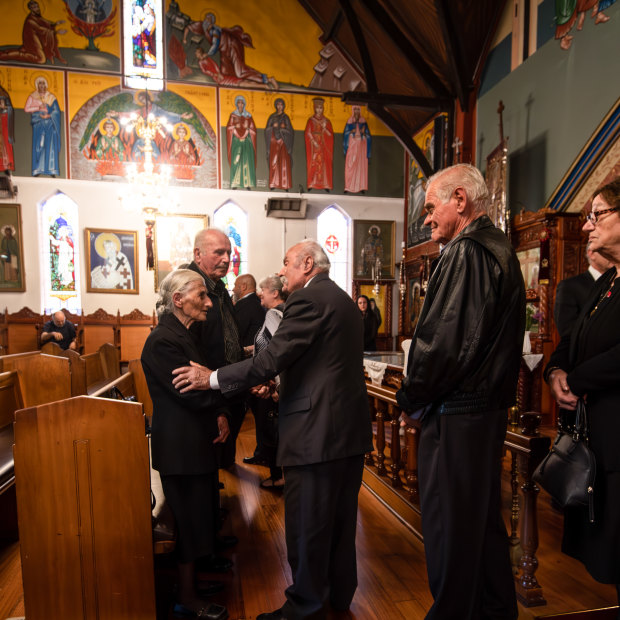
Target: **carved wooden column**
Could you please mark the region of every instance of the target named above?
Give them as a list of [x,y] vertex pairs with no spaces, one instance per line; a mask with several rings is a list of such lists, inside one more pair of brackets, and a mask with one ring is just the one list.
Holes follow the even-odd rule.
[[[372,422],[376,420],[376,412],[374,408],[374,398],[369,396],[368,399],[370,413]],[[369,467],[374,466],[374,462],[372,450],[365,454],[365,466]]]
[[415,504],[419,504],[419,497],[417,469],[419,437],[419,427],[413,427],[407,426],[405,433],[406,456],[405,477],[405,483],[404,488],[407,492],[409,501]]
[[397,488],[402,486],[402,482],[400,477],[401,461],[400,430],[400,410],[389,403],[388,406],[388,413],[390,420],[390,428],[391,432],[390,449],[391,463],[389,467],[390,471],[387,475],[393,488]]
[[537,429],[541,419],[540,414],[533,412],[528,412],[521,415],[523,428],[521,432],[523,436],[529,440],[529,447],[527,451],[518,452],[517,456],[519,472],[522,478],[523,507],[521,521],[521,542],[523,553],[520,562],[521,573],[516,578],[516,590],[518,599],[527,607],[542,605],[546,604],[542,589],[537,580],[535,573],[538,567],[538,560],[536,556],[539,541],[538,537],[537,510],[536,506],[539,489],[532,480],[532,475],[536,467],[549,450],[550,438],[540,436]]
[[384,428],[385,418],[383,408],[383,404],[378,398],[374,398],[374,402],[376,414],[376,440],[375,444],[377,453],[376,460],[377,473],[382,476],[387,476],[387,471],[384,463],[385,459],[385,426]]

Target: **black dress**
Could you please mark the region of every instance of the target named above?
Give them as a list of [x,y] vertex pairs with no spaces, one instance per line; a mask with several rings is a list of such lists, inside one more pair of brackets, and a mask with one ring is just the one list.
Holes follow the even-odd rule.
[[362,314],[362,317],[364,329],[364,351],[376,351],[376,337],[379,325],[376,315],[372,310],[369,310]]
[[587,508],[572,508],[565,511],[564,533],[562,545],[563,552],[581,561],[596,580],[605,583],[620,584],[620,448],[620,318],[620,279],[614,280],[617,271],[613,268],[599,279],[590,300],[575,323],[572,333],[564,337],[551,357],[547,368],[558,367],[568,372],[567,381],[572,392],[579,396],[587,395],[586,403],[590,425],[590,446],[596,456],[597,470],[594,489],[594,503],[595,523],[588,523]]

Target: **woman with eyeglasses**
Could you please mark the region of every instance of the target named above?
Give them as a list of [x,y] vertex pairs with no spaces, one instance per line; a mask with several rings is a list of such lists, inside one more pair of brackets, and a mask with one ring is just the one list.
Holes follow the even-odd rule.
[[565,335],[552,355],[544,373],[554,398],[562,409],[574,411],[579,397],[585,400],[589,418],[589,441],[596,460],[596,478],[594,484],[594,523],[589,522],[587,507],[565,508],[564,531],[562,546],[563,552],[581,561],[593,578],[602,583],[615,584],[620,598],[620,448],[620,285],[618,277],[620,271],[620,177],[595,192],[592,202],[592,209],[583,228],[589,235],[589,247],[610,261],[613,266],[599,278],[589,301],[583,309],[571,332]]

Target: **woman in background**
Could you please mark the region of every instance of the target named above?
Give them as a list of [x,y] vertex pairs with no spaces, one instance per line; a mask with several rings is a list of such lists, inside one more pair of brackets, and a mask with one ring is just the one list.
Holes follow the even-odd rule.
[[361,312],[364,328],[364,351],[376,351],[376,337],[379,325],[376,315],[370,308],[369,299],[366,295],[360,295],[357,299],[357,305]]
[[219,391],[204,392],[192,391],[181,393],[172,385],[172,369],[191,362],[206,363],[188,329],[196,321],[206,321],[207,311],[212,306],[202,276],[190,270],[179,269],[169,274],[162,282],[157,306],[158,324],[146,340],[141,359],[153,405],[151,440],[153,468],[159,470],[164,494],[174,516],[177,529],[176,547],[179,585],[177,602],[174,607],[174,615],[178,617],[207,617],[213,620],[223,620],[229,616],[225,607],[203,601],[195,582],[195,561],[200,558],[213,556],[217,531],[218,495],[217,464],[214,444],[223,443],[229,435],[228,412]]
[[620,449],[620,345],[620,283],[617,278],[620,273],[620,177],[596,191],[593,197],[592,209],[583,228],[589,235],[589,247],[611,262],[613,266],[598,279],[591,297],[573,326],[572,331],[564,335],[545,370],[545,378],[558,405],[564,410],[574,410],[580,397],[585,400],[589,421],[589,440],[596,462],[596,476],[594,484],[594,523],[589,522],[587,507],[566,508],[562,551],[582,562],[593,578],[602,583],[615,584],[620,598]]

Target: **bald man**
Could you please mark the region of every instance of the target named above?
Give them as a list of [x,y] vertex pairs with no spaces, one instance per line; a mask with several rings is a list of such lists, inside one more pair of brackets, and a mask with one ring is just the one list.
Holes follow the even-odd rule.
[[233,293],[234,309],[238,327],[241,344],[244,347],[253,345],[255,336],[258,331],[261,327],[265,318],[265,313],[261,303],[260,299],[256,293],[256,279],[250,274],[243,274],[238,276],[234,284]]
[[74,325],[70,322],[66,321],[66,317],[62,311],[57,311],[53,316],[52,320],[48,321],[44,324],[41,336],[41,345],[49,341],[54,341],[64,350],[71,349],[76,350],[76,333]]

